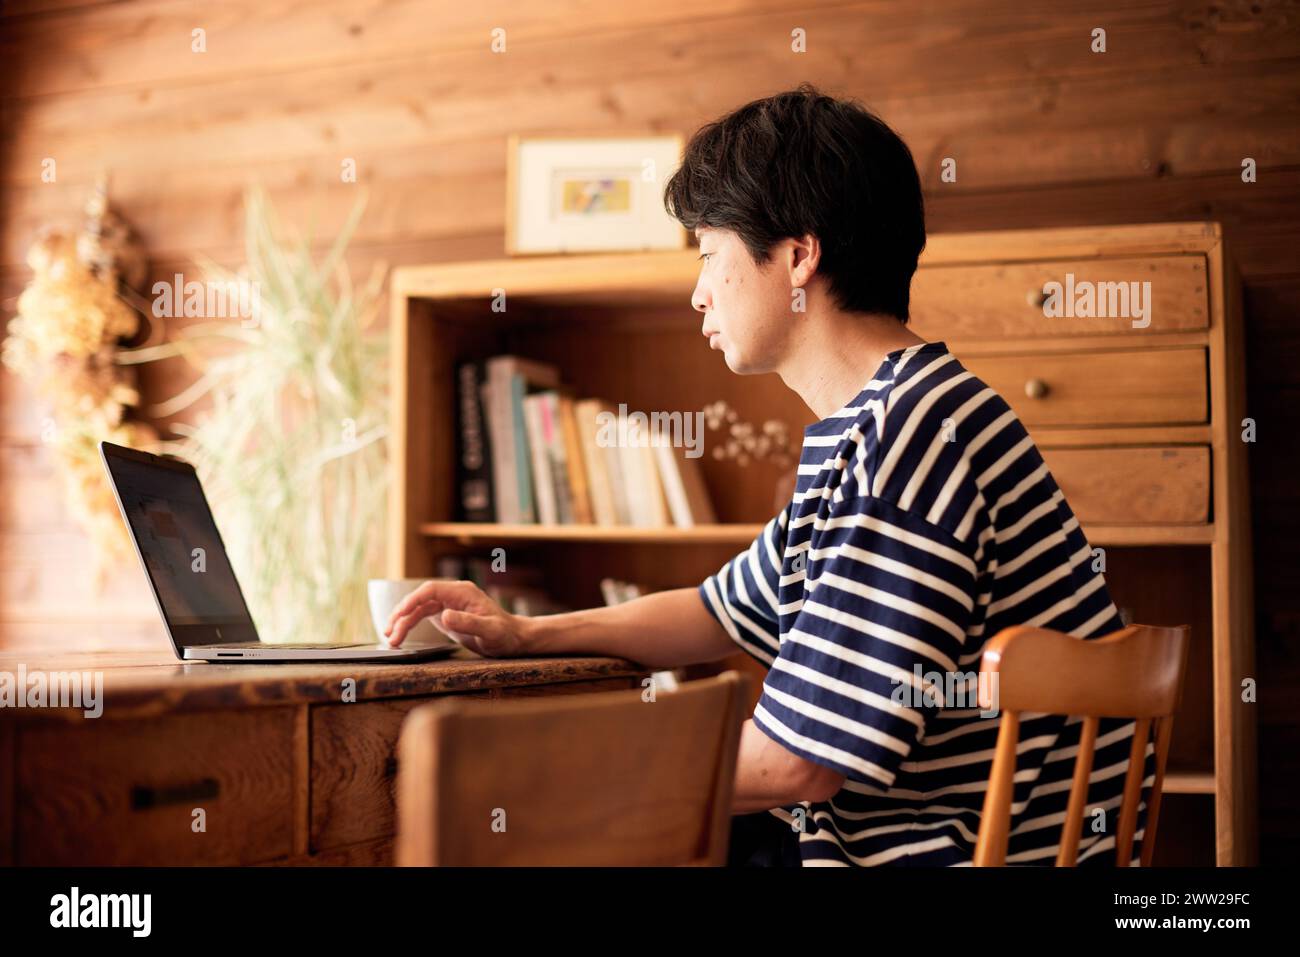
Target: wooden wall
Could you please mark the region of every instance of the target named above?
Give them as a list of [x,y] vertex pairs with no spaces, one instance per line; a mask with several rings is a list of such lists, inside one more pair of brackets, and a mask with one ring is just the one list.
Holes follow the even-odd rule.
[[[506,134],[690,131],[741,102],[807,81],[866,101],[907,138],[927,186],[931,231],[1215,218],[1227,224],[1247,285],[1249,403],[1260,434],[1251,456],[1256,542],[1264,860],[1282,861],[1300,847],[1292,822],[1300,812],[1294,789],[1300,745],[1300,564],[1296,559],[1300,410],[1300,7],[1280,0],[1189,2],[959,0],[943,3],[658,0],[654,3],[524,2],[204,0],[19,0],[2,6],[0,38],[0,316],[9,317],[25,277],[24,250],[40,224],[73,220],[97,169],[111,169],[115,199],[147,240],[156,278],[187,269],[198,252],[228,263],[239,257],[242,190],[262,183],[286,220],[317,223],[317,235],[330,237],[363,187],[370,202],[351,257],[354,268],[502,255]],[[0,372],[0,643],[162,640],[137,569],[125,567],[102,597],[90,592],[84,540],[63,512],[38,430],[42,413],[11,375]],[[185,383],[184,369],[159,366],[145,382],[155,400]],[[493,27],[506,28],[506,54],[488,50]],[[938,178],[944,156],[959,163],[956,184]],[[1241,182],[1242,158],[1257,159],[1258,183]],[[359,184],[339,181],[346,157],[357,161]],[[1107,53],[1090,52],[1091,30],[1107,30]],[[41,183],[41,161],[56,158],[58,182]],[[191,53],[191,30],[206,30],[207,53]],[[790,52],[793,29],[806,30],[807,53]]]

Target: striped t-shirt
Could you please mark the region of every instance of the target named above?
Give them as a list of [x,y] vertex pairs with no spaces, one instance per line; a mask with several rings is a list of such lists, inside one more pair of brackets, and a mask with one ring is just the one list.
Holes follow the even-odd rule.
[[[1033,441],[1008,404],[936,341],[892,352],[851,403],[806,429],[794,498],[748,548],[699,586],[705,604],[739,645],[769,669],[752,719],[761,730],[795,754],[845,774],[845,785],[831,800],[771,809],[774,815],[801,829],[799,843],[803,865],[957,865],[971,862],[1001,718],[981,712],[973,680],[965,697],[961,677],[977,674],[985,641],[1012,625],[1043,626],[1088,640],[1123,627],[1100,570],[1104,556],[1094,553]],[[1052,864],[1058,848],[1083,719],[1023,713],[1020,733],[1007,864]],[[1078,858],[1080,864],[1113,864],[1121,798],[1135,723],[1129,719],[1101,720]],[[1138,859],[1146,809],[1142,802],[1133,854]],[[1146,785],[1154,778],[1154,747],[1148,743]]]

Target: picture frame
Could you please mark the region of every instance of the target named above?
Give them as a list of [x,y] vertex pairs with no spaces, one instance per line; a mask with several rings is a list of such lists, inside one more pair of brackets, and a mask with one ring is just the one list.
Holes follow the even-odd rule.
[[680,164],[685,139],[679,134],[655,134],[642,136],[600,137],[591,136],[537,137],[508,136],[507,149],[506,253],[511,255],[658,250],[679,250],[687,247],[686,230],[663,209],[663,185]]

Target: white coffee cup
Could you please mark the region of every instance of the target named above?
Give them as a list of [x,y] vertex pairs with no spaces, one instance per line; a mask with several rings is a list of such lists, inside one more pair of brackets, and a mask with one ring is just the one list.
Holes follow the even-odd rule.
[[[409,594],[429,579],[372,579],[367,582],[368,601],[379,645],[388,646],[389,639],[384,632],[393,609]],[[445,644],[448,640],[431,619],[425,618],[416,624],[407,634],[402,646]]]

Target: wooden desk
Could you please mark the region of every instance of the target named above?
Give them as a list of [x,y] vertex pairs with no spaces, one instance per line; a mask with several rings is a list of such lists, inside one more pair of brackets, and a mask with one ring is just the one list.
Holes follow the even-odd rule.
[[628,661],[603,658],[482,659],[462,649],[444,660],[403,664],[350,663],[267,665],[182,663],[162,652],[27,654],[0,651],[0,670],[17,678],[20,665],[28,672],[103,672],[103,714],[87,719],[81,709],[0,707],[0,864],[39,865],[162,864],[391,864],[394,817],[395,747],[403,719],[416,706],[443,694],[487,700],[530,695],[569,694],[639,687],[647,673]]

